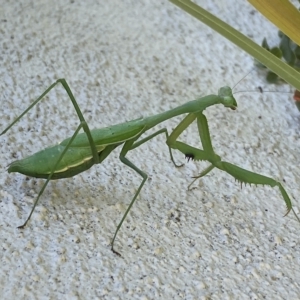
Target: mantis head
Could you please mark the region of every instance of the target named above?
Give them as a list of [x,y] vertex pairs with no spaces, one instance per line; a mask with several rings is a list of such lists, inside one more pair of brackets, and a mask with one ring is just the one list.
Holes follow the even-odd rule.
[[221,87],[218,92],[218,95],[221,99],[221,103],[226,107],[228,107],[234,110],[237,108],[237,103],[232,93],[232,89],[230,87],[226,86],[222,87]]

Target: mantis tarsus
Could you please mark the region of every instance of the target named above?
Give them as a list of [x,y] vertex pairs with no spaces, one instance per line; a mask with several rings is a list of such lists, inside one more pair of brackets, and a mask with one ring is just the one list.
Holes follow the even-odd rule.
[[[123,163],[138,173],[143,179],[115,231],[111,244],[111,250],[119,255],[114,249],[114,244],[117,234],[147,179],[147,175],[125,157],[127,153],[160,134],[166,134],[166,141],[173,164],[177,167],[172,155],[172,149],[180,150],[188,159],[209,161],[211,165],[194,178],[198,179],[209,173],[214,167],[226,172],[242,183],[268,185],[272,187],[278,186],[287,207],[287,214],[292,210],[299,222],[300,220],[293,209],[290,198],[280,182],[268,177],[246,170],[227,162],[221,160],[221,157],[214,152],[211,141],[207,120],[203,112],[208,107],[217,104],[221,104],[233,110],[238,106],[230,87],[226,86],[219,89],[218,95],[209,95],[187,103],[165,112],[156,115],[127,122],[100,129],[90,130],[75,99],[71,90],[65,79],[59,79],[54,83],[39,97],[11,124],[0,134],[4,134],[47,94],[58,84],[62,84],[70,99],[81,122],[70,139],[66,139],[59,144],[45,149],[26,158],[14,162],[9,165],[8,172],[18,172],[22,174],[38,178],[45,178],[46,180],[34,203],[33,207],[25,223],[17,228],[24,228],[29,220],[41,196],[50,180],[72,177],[88,169],[93,165],[101,163],[116,147],[123,145],[119,157]],[[180,134],[196,119],[203,151],[177,140]],[[138,140],[146,131],[160,123],[182,114],[187,114],[170,135],[165,127],[145,138]],[[83,127],[84,133],[78,133]]]

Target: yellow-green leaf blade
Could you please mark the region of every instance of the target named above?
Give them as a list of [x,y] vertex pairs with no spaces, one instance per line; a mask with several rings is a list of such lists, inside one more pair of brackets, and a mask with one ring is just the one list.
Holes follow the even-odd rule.
[[300,36],[299,32],[300,16],[300,12],[287,0],[248,0],[256,9],[274,24],[293,41],[300,46]]

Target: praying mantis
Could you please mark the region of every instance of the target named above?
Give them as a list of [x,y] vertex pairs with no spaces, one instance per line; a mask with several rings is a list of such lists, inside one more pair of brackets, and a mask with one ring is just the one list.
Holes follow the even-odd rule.
[[[32,108],[48,94],[56,85],[61,84],[71,100],[79,119],[80,123],[72,136],[53,146],[40,151],[28,157],[12,162],[7,169],[9,173],[16,172],[33,177],[46,179],[34,203],[30,213],[24,224],[17,228],[24,228],[30,219],[39,200],[50,180],[72,177],[90,168],[95,164],[102,163],[116,147],[122,146],[119,157],[121,162],[139,174],[143,178],[120,222],[117,226],[111,242],[111,249],[115,254],[120,255],[114,248],[114,243],[123,223],[141,191],[148,177],[146,173],[140,169],[126,157],[127,153],[145,143],[159,134],[165,134],[170,157],[173,164],[178,167],[173,158],[172,151],[177,150],[184,154],[187,159],[208,161],[211,165],[194,177],[194,181],[204,176],[215,168],[226,172],[240,182],[245,184],[266,185],[273,187],[278,187],[285,202],[287,209],[286,215],[292,210],[298,221],[300,221],[292,206],[291,200],[280,182],[266,176],[246,170],[228,162],[222,161],[221,157],[215,153],[212,144],[207,120],[203,112],[206,108],[220,103],[225,107],[233,110],[237,109],[237,103],[232,93],[232,89],[227,86],[220,88],[217,95],[208,95],[159,114],[99,129],[90,130],[90,129],[68,84],[65,79],[59,79],[50,86],[19,116],[6,128],[2,132],[0,136],[4,134]],[[178,137],[193,121],[197,122],[200,139],[203,149],[199,149],[182,142],[178,141]],[[169,134],[166,128],[161,129],[145,138],[139,139],[145,132],[162,122],[183,114],[187,114],[174,130]],[[78,132],[83,129],[83,133]]]

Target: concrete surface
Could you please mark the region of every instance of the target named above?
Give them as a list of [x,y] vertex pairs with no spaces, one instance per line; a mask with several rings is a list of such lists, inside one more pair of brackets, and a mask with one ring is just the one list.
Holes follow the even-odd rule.
[[[160,136],[130,153],[127,157],[150,176],[117,237],[115,247],[123,256],[119,257],[111,252],[109,244],[115,230],[141,180],[139,176],[118,160],[119,148],[103,163],[73,178],[50,182],[27,227],[22,230],[15,228],[24,222],[44,181],[6,172],[8,164],[71,136],[79,121],[62,87],[58,87],[0,139],[0,224],[1,266],[0,285],[3,299],[300,299],[300,260],[299,225],[292,214],[285,217],[285,204],[277,188],[248,186],[242,188],[227,174],[216,170],[196,183],[191,191],[186,191],[192,176],[197,175],[208,163],[189,162],[179,169],[174,168],[170,160],[164,137]],[[91,128],[98,128],[161,112],[202,96],[214,93],[223,85],[232,86],[253,68],[253,59],[216,33],[167,1],[65,1],[0,1],[1,43],[0,83],[1,87],[0,130],[2,130],[56,79],[66,78]],[[300,200],[299,176],[300,154],[299,114],[290,94],[252,93],[237,93],[238,110],[232,111],[218,105],[206,110],[215,151],[225,160],[282,181],[294,204],[295,209],[299,214]],[[265,36],[276,44],[277,30],[246,2],[240,1],[201,1],[205,7],[259,43]],[[265,90],[292,91],[288,86],[268,86],[261,73],[256,69],[235,87],[235,91],[256,91],[259,85]],[[196,126],[191,126],[180,139],[200,148]],[[171,131],[182,118],[178,117],[162,124]],[[186,162],[181,153],[174,153],[177,162]]]

